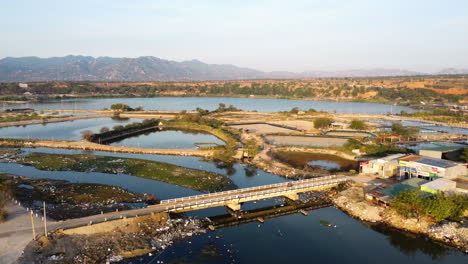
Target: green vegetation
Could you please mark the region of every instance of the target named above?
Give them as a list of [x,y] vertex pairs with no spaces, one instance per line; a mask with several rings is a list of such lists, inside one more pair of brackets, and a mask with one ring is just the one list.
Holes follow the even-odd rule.
[[112,107],[109,107],[113,110],[128,111],[134,110],[131,107],[125,104],[118,103],[120,104],[114,104],[110,106]]
[[455,123],[460,122],[468,122],[468,116],[466,113],[459,111],[460,112],[455,112],[449,111],[449,109],[438,108],[436,109],[431,110],[433,111],[421,112],[408,113],[404,111],[400,111],[400,115],[405,116],[420,118],[426,120],[441,122]]
[[350,128],[353,129],[362,130],[366,130],[367,128],[367,126],[364,121],[358,120],[352,120],[350,124]]
[[18,154],[22,153],[24,151],[16,149],[15,150],[5,149],[0,149],[0,157],[1,159],[10,157],[15,156]]
[[250,139],[246,141],[244,145],[244,148],[246,152],[248,157],[255,157],[255,156],[258,152],[260,149],[260,147],[254,140]]
[[29,114],[20,114],[4,116],[0,117],[0,122],[11,122],[18,121],[33,120],[37,120],[41,119],[44,120],[48,118],[50,118],[50,116],[41,116],[34,112],[35,113]]
[[168,128],[201,131],[209,133],[215,136],[224,141],[227,145],[223,145],[209,148],[216,149],[213,158],[228,163],[233,161],[233,157],[235,154],[235,150],[239,144],[235,137],[238,137],[239,131],[231,128],[223,127],[222,128],[223,122],[215,119],[211,119],[199,113],[195,114],[187,114],[186,111],[182,111],[179,115],[177,115],[174,121],[164,122],[164,127]]
[[393,123],[391,128],[393,132],[401,136],[411,137],[419,133],[420,129],[416,127],[406,127],[399,123]]
[[[247,82],[226,82],[214,83],[210,82],[176,83],[169,82],[145,84],[123,83],[109,87],[101,84],[87,81],[68,81],[66,86],[58,86],[47,83],[30,83],[27,89],[21,88],[15,83],[0,83],[0,95],[17,95],[27,92],[44,97],[44,99],[38,97],[39,100],[48,99],[46,95],[61,94],[85,94],[97,97],[104,95],[108,96],[145,97],[163,96],[167,95],[172,96],[171,92],[185,92],[183,96],[213,95],[232,96],[240,96],[244,97],[254,95],[261,97],[271,97],[288,99],[293,98],[341,97],[347,100],[384,103],[390,103],[400,102],[408,104],[420,104],[420,101],[429,102],[457,102],[463,99],[464,95],[446,94],[435,91],[429,88],[446,89],[450,87],[461,89],[463,84],[458,80],[459,76],[451,76],[452,83],[425,84],[426,88],[409,88],[396,78],[380,78],[382,82],[371,79],[354,78],[339,80],[333,79],[309,82],[305,82],[298,80],[288,80],[269,82],[261,81]],[[389,88],[385,86],[383,80],[387,80],[392,83]],[[361,98],[365,93],[372,93],[371,97]],[[420,80],[408,78],[405,82],[420,81]]]
[[142,129],[153,127],[157,126],[161,120],[155,119],[146,119],[139,123],[137,122],[128,124],[124,126],[118,125],[119,126],[114,126],[111,130],[107,127],[103,127],[100,129],[100,133],[95,134],[89,130],[85,130],[81,132],[83,139],[93,142],[103,142],[107,138],[117,136],[124,134],[129,134],[140,131]]
[[331,147],[331,149],[338,150],[349,154],[353,154],[351,151],[354,149],[358,149],[367,156],[378,157],[382,157],[386,156],[390,154],[402,153],[406,153],[410,152],[407,149],[398,147],[393,145],[375,144],[362,144],[359,140],[353,139],[348,139],[347,143],[346,143],[341,147]]
[[224,190],[234,186],[230,179],[223,175],[210,172],[186,168],[177,166],[167,163],[137,159],[123,158],[119,158],[107,156],[102,156],[78,154],[74,155],[57,154],[37,153],[32,153],[15,159],[17,163],[32,166],[40,170],[55,171],[73,171],[86,172],[90,171],[114,174],[121,173],[126,173],[134,176],[141,177],[178,185],[200,191],[209,192]]
[[314,120],[314,127],[318,129],[328,128],[334,121],[332,119],[326,118],[318,118]]
[[460,194],[455,194],[447,195],[443,193],[428,197],[424,192],[417,190],[411,190],[413,191],[400,192],[391,202],[390,206],[398,212],[398,213],[407,218],[412,217],[419,219],[424,216],[430,216],[437,222],[447,219],[459,221],[463,218],[464,211],[468,209],[468,198]]

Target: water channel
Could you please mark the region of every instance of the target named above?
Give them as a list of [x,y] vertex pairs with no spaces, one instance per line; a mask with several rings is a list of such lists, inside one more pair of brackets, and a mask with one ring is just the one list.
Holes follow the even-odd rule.
[[[300,262],[352,263],[464,263],[467,258],[463,253],[420,238],[408,236],[397,231],[386,229],[377,229],[353,219],[339,210],[330,207],[311,211],[308,216],[294,214],[266,220],[263,225],[256,222],[221,229],[178,243],[162,252],[157,258],[148,256],[125,260],[120,263],[155,263],[159,261],[181,263],[271,263]],[[192,195],[199,192],[177,186],[123,174],[86,173],[76,172],[57,172],[41,171],[32,167],[11,163],[0,163],[0,171],[29,177],[42,178],[62,179],[74,182],[85,182],[109,184],[123,187],[136,192],[150,193],[164,199]],[[237,164],[230,166],[223,166],[199,158],[133,154],[95,152],[91,154],[144,159],[167,162],[182,166],[216,172],[229,176],[239,188],[287,181],[285,179],[245,165]],[[281,203],[282,198],[262,201],[246,203],[241,207],[245,210]],[[225,214],[224,208],[212,208],[192,212],[188,215],[201,217]],[[37,149],[23,149],[27,152],[39,152],[75,154],[88,152],[72,150]],[[335,228],[322,225],[319,221],[327,221],[338,227]]]
[[[329,207],[309,212],[308,216],[294,214],[266,220],[264,224],[255,222],[221,229],[177,243],[156,256],[147,256],[124,260],[120,263],[155,263],[159,261],[177,263],[285,263],[289,262],[355,263],[465,263],[467,259],[466,255],[454,249],[441,246],[425,239],[411,236],[386,228],[378,228],[359,222],[337,209]],[[37,109],[102,109],[116,103],[124,103],[133,107],[142,106],[146,110],[193,110],[197,107],[213,110],[221,103],[247,110],[257,110],[263,112],[285,111],[295,107],[341,113],[384,114],[388,112],[413,111],[405,107],[376,104],[331,102],[295,100],[261,99],[212,97],[172,98],[136,98],[84,99],[53,101],[43,104],[33,104],[15,105],[15,107],[31,107]],[[73,172],[54,172],[38,170],[32,167],[0,162],[0,171],[28,177],[60,179],[76,182],[98,183],[119,186],[134,192],[148,193],[164,199],[193,195],[199,192],[178,186],[123,174],[116,174]],[[166,162],[185,167],[216,172],[229,176],[239,188],[255,186],[288,181],[283,178],[243,164],[220,164],[193,157],[185,157],[116,153],[92,152],[92,154],[143,159]],[[85,128],[96,132],[103,126],[109,127],[139,121],[135,119],[123,121],[113,120],[109,118],[96,119],[22,127],[0,128],[0,137],[28,138],[33,137],[44,139],[76,140],[81,138],[80,132]],[[176,135],[172,133],[157,132],[153,134],[140,136],[135,142],[130,138],[119,143],[131,145],[143,141],[150,148],[156,140],[161,140],[158,146],[174,137],[188,137],[187,134]],[[282,198],[246,203],[241,206],[245,210],[282,203]],[[188,213],[189,215],[201,217],[225,214],[225,208],[211,208]],[[77,150],[39,149],[23,149],[27,152],[62,153],[66,154],[91,153]],[[191,135],[192,139],[181,145],[205,142],[217,142],[212,138],[205,138],[202,134]],[[326,221],[338,226],[335,228],[324,225],[320,222]]]

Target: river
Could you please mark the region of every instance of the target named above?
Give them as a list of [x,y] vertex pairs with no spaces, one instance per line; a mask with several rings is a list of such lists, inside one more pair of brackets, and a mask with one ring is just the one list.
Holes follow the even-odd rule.
[[215,97],[156,97],[154,98],[113,98],[52,100],[41,103],[32,103],[3,106],[3,108],[9,108],[13,107],[18,108],[33,108],[37,110],[46,109],[63,109],[86,110],[99,110],[105,108],[109,108],[113,104],[122,103],[134,107],[142,106],[144,110],[176,111],[187,110],[194,110],[198,107],[209,110],[213,110],[217,108],[219,103],[223,103],[227,106],[232,105],[243,110],[265,112],[269,112],[288,111],[295,107],[305,110],[312,108],[318,111],[323,111],[341,113],[370,114],[385,114],[389,113],[396,114],[402,111],[413,112],[416,110],[406,107],[392,105],[369,103],[320,101],[305,100],[271,99],[249,98]]
[[[224,228],[175,244],[156,256],[146,256],[122,261],[121,263],[158,263],[157,261],[177,263],[306,263],[312,262],[333,263],[465,263],[468,257],[457,250],[441,246],[421,238],[414,237],[389,229],[378,229],[359,222],[337,209],[330,207],[309,212],[308,216],[294,214],[266,220],[264,224],[254,222],[233,227]],[[8,172],[29,177],[63,179],[75,182],[85,182],[102,183],[120,186],[132,191],[150,193],[164,199],[192,195],[198,192],[177,186],[123,174],[116,175],[99,173],[59,172],[41,171],[31,167],[10,163],[0,163],[0,171]],[[221,173],[229,176],[237,186],[241,188],[287,181],[283,178],[245,165],[235,164],[231,166],[224,166],[193,157],[182,157],[151,155],[94,152],[93,154],[144,159],[167,162],[182,166]],[[188,213],[189,215],[202,217],[225,214],[224,208],[211,208]],[[281,203],[282,198],[255,202],[250,202],[242,205],[243,210]],[[27,152],[70,153],[84,153],[76,150],[34,149],[23,149]],[[323,225],[319,221],[328,221],[337,227],[335,228]]]

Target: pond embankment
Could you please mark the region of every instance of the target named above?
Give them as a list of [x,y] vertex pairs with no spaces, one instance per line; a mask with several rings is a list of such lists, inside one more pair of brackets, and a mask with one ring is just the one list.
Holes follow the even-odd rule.
[[0,139],[0,147],[11,147],[15,148],[19,147],[36,148],[50,148],[73,149],[94,151],[113,152],[123,153],[146,154],[164,155],[187,156],[194,156],[206,158],[211,158],[216,150],[204,149],[196,149],[192,150],[182,149],[151,149],[130,147],[126,147],[105,145],[84,141],[63,141],[45,140],[23,139]]
[[333,199],[334,204],[340,209],[350,215],[363,221],[378,224],[383,224],[393,228],[428,237],[433,240],[447,245],[455,247],[467,253],[468,253],[468,225],[465,221],[460,223],[445,221],[438,223],[434,223],[430,218],[424,217],[418,221],[416,218],[406,218],[400,215],[390,208],[380,206],[367,202],[364,198],[364,194],[362,186],[355,184],[346,190],[339,193]]
[[22,126],[36,124],[54,123],[59,122],[73,121],[74,120],[89,119],[105,117],[111,116],[112,115],[102,114],[91,114],[89,115],[72,116],[62,117],[55,117],[44,119],[22,120],[22,121],[0,122],[0,127],[18,126]]

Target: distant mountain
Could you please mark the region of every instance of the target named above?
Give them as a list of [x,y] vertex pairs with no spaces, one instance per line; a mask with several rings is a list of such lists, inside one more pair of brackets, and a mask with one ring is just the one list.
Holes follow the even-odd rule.
[[468,74],[468,69],[462,69],[450,68],[446,68],[436,73],[436,74],[443,75],[449,75],[464,74]]
[[[341,77],[368,77],[421,75],[426,73],[397,69],[383,69],[335,71],[314,71],[298,73],[280,71],[264,72],[252,69],[239,67],[227,64],[207,64],[197,60],[184,61],[180,62],[165,60],[149,56],[134,58],[124,58],[77,56],[71,56],[49,58],[27,57],[14,58],[8,57],[0,60],[0,82],[23,82],[60,80],[77,81],[186,81],[221,80],[264,79],[287,79],[310,78]],[[459,70],[447,69],[440,74],[459,74]],[[468,70],[460,70],[466,72]]]
[[35,57],[7,58],[0,60],[0,81],[7,82],[25,81],[23,82],[34,81],[69,80],[80,81],[86,80],[95,81],[178,81],[203,80],[224,80],[253,79],[264,78],[264,73],[256,70],[246,68],[242,68],[231,65],[222,65],[208,64],[195,60],[179,62],[164,60],[155,57],[121,58],[101,57],[97,58],[81,56],[68,56],[64,57],[42,58]]
[[321,78],[330,77],[371,77],[394,76],[408,76],[421,75],[425,75],[426,73],[417,72],[400,69],[392,69],[379,68],[373,69],[368,70],[364,69],[351,70],[337,71],[315,71],[305,72],[301,74],[309,77]]

